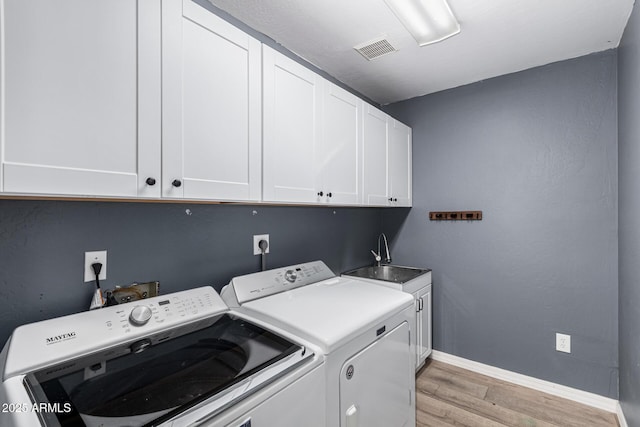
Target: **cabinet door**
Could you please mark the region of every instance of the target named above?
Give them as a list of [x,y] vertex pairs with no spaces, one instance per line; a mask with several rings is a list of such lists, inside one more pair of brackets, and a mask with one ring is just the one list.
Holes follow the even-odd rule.
[[322,199],[330,203],[349,204],[357,204],[362,203],[361,176],[361,113],[363,102],[359,98],[328,81],[324,81],[323,113],[322,118],[322,141],[317,158],[318,169],[321,176],[321,190],[323,194]]
[[412,155],[412,139],[411,128],[395,120],[390,119],[389,129],[388,144],[389,178],[389,197],[393,199],[392,206],[412,206],[412,173],[411,169],[412,163],[411,159]]
[[1,56],[3,138],[0,153],[0,187],[4,192],[104,196],[159,196],[159,185],[146,185],[147,177],[160,181],[160,6],[156,0],[59,0],[2,0],[0,5],[2,50]]
[[387,151],[387,129],[389,118],[385,113],[369,105],[364,108],[363,117],[363,202],[367,205],[385,206],[389,204],[388,197],[388,174]]
[[233,200],[259,200],[261,173],[261,46],[259,42],[190,0],[165,0],[163,4],[162,28],[163,32],[163,121],[162,125],[163,139],[163,179],[162,188],[164,197]]
[[282,202],[319,202],[316,161],[319,138],[319,128],[321,109],[321,78],[310,70],[268,47],[263,45],[263,200]]
[[416,345],[417,361],[417,366],[421,366],[432,351],[432,302],[431,285],[421,288],[417,293],[417,302],[420,309],[417,314],[417,333],[418,335]]

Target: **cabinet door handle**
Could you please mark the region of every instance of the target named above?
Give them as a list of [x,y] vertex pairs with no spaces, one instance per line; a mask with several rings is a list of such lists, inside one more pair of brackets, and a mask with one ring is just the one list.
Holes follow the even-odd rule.
[[154,178],[150,177],[148,177],[145,182],[146,182],[146,184],[150,186],[154,186],[156,184],[156,180]]
[[389,198],[388,201],[393,202],[393,198]]
[[424,307],[424,301],[422,297],[419,299],[420,303],[420,311],[422,311]]
[[330,192],[326,194],[328,195],[327,196],[330,198],[332,197],[332,193]]
[[323,191],[321,191],[316,194],[321,197],[324,195]]
[[180,180],[175,179],[174,181],[173,179],[172,185],[177,188],[181,186],[182,184]]

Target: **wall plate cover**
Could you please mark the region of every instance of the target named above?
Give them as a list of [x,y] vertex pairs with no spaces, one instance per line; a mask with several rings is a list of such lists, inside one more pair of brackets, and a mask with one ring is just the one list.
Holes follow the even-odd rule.
[[265,253],[269,253],[270,252],[270,248],[269,235],[267,234],[263,234],[261,235],[254,235],[253,238],[253,254],[255,255],[259,255],[263,254],[259,246],[259,242],[262,240],[266,240],[268,244],[267,248],[265,252]]
[[95,274],[91,266],[94,263],[98,262],[102,264],[102,268],[99,276],[99,280],[105,280],[107,277],[107,250],[97,251],[85,252],[84,275],[84,282],[90,282],[95,281]]
[[569,335],[564,334],[556,333],[556,350],[560,352],[571,353],[571,336]]

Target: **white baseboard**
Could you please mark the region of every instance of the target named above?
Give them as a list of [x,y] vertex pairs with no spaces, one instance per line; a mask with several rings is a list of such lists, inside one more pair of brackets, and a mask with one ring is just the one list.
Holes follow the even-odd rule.
[[621,407],[620,403],[618,402],[617,404],[616,413],[620,427],[629,427]]
[[495,378],[533,389],[567,399],[596,408],[618,415],[621,427],[627,427],[619,402],[617,400],[565,386],[506,370],[466,359],[439,351],[433,350],[431,356],[433,360],[439,361]]

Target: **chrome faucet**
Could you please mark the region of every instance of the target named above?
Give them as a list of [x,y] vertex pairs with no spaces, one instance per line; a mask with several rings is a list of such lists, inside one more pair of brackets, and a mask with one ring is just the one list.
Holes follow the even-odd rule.
[[375,258],[378,267],[380,266],[382,261],[381,252],[381,237],[384,241],[385,253],[386,256],[384,262],[389,265],[392,261],[389,250],[387,238],[385,234],[381,233],[378,238],[378,252],[371,250],[371,252]]

